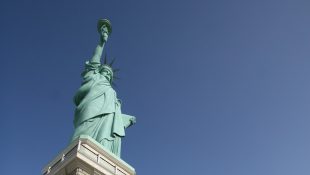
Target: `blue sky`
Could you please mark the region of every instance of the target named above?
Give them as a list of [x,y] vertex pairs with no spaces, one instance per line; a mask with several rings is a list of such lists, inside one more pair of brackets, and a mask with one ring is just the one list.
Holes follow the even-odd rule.
[[27,1],[4,0],[0,1],[0,27],[1,89],[0,111],[1,155],[1,173],[6,174],[40,174],[41,169],[60,151],[66,147],[73,132],[73,117],[74,107],[72,99],[81,82],[80,74],[85,61],[90,58],[99,38],[96,28],[97,18],[109,18],[113,27],[113,32],[107,43],[105,50],[110,57],[116,57],[115,67],[122,69],[118,74],[121,79],[116,82],[118,95],[123,102],[122,112],[137,116],[137,124],[127,130],[127,137],[123,139],[122,158],[136,169],[137,174],[153,175],[157,174],[268,175],[308,175],[310,171],[310,117],[310,58],[310,1],[304,0],[247,0],[216,0],[170,1],[162,0],[118,1],[63,1],[31,0]]

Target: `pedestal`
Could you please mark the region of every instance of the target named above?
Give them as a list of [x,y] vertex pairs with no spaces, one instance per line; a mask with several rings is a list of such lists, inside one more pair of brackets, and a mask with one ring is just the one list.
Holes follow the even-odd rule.
[[52,161],[42,170],[42,175],[135,175],[136,173],[133,167],[132,167],[122,160],[116,156],[93,139],[87,136],[81,136],[74,141],[65,149]]

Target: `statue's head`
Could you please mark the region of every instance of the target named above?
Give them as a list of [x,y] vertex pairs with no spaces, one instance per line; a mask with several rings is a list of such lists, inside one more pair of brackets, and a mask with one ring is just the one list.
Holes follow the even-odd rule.
[[113,71],[112,67],[108,66],[110,65],[104,64],[101,66],[100,73],[100,74],[107,78],[107,79],[111,84],[113,80]]
[[99,19],[97,25],[97,29],[100,35],[104,37],[103,38],[106,42],[108,37],[112,32],[112,27],[110,21],[106,19]]
[[113,58],[113,60],[109,63],[108,64],[107,56],[105,53],[104,62],[100,67],[100,74],[106,77],[107,79],[110,83],[110,84],[114,84],[112,83],[114,79],[119,79],[119,78],[115,76],[115,72],[117,72],[120,70],[118,69],[113,69],[112,66],[115,60],[115,58]]

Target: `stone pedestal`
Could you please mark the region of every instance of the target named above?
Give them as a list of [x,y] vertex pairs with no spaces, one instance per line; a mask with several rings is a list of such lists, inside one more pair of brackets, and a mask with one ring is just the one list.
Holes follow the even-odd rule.
[[87,136],[82,136],[73,142],[64,150],[52,161],[42,170],[42,175],[135,175],[136,173],[133,167],[132,167],[109,151],[93,139]]

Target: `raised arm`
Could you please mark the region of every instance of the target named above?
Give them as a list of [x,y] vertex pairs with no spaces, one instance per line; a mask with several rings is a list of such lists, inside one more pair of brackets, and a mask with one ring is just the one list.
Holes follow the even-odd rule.
[[90,61],[94,63],[100,63],[100,61],[103,50],[105,43],[106,42],[102,42],[100,41],[98,45],[96,47],[92,57]]
[[102,24],[102,26],[98,28],[98,31],[100,35],[100,39],[99,43],[96,48],[94,52],[93,56],[90,61],[94,63],[100,63],[101,56],[104,48],[104,46],[107,41],[109,34],[109,30],[107,24]]

